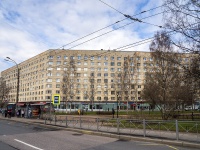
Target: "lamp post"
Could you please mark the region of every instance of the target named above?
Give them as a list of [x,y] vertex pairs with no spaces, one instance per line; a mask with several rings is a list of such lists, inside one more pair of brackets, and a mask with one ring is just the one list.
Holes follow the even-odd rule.
[[17,63],[15,62],[17,61],[15,61],[9,57],[5,57],[8,58],[4,60],[9,61],[10,61],[14,63],[15,63],[15,64],[17,68],[17,87],[16,100],[16,111],[17,109],[17,105],[19,98],[19,68]]
[[118,106],[119,94],[117,94],[117,119],[118,117]]

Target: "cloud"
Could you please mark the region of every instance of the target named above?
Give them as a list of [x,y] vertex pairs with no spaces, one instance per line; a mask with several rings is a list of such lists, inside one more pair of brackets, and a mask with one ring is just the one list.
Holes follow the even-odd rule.
[[[0,6],[0,22],[1,20],[0,28],[0,60],[0,71],[2,71],[13,65],[12,63],[4,62],[3,59],[8,56],[12,57],[15,61],[19,63],[44,51],[49,49],[58,48],[79,38],[112,24],[125,18],[122,14],[114,10],[101,2],[97,0],[67,0],[35,0],[23,1],[25,0],[12,1],[2,0]],[[66,49],[84,42],[85,43],[73,48],[74,49],[88,49],[92,50],[109,49],[114,49],[152,36],[158,28],[153,26],[137,22],[126,26],[125,25],[131,22],[133,20],[127,19],[126,20],[103,30],[90,36],[65,47]],[[151,9],[162,4],[156,0],[120,0],[116,1],[108,0],[102,0],[126,15],[132,15],[137,14],[141,11]],[[146,21],[160,25],[162,23],[161,19],[163,15],[161,15],[147,19]],[[148,51],[148,45],[141,45],[141,46],[131,48],[127,50]],[[150,11],[142,15],[138,15],[137,18],[145,17],[161,11],[161,9],[155,9],[154,11]],[[93,40],[89,40],[104,33],[105,35],[100,37]],[[122,26],[124,27],[112,32],[110,31]],[[106,35],[106,32],[111,32]],[[86,42],[87,40],[91,41]]]

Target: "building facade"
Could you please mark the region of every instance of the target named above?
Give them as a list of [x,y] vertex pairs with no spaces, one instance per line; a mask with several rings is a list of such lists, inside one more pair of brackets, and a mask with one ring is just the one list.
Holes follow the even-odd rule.
[[[20,80],[19,85],[19,103],[34,103],[43,102],[47,103],[51,101],[53,94],[61,94],[61,103],[60,108],[80,108],[80,105],[87,105],[88,109],[94,108],[95,109],[107,109],[116,107],[117,103],[124,107],[127,107],[134,110],[137,104],[142,104],[141,92],[144,87],[145,77],[145,73],[147,70],[148,66],[153,65],[153,60],[151,57],[150,52],[118,51],[102,50],[52,50],[54,49],[46,51],[19,64]],[[1,72],[1,76],[5,79],[8,86],[13,87],[9,95],[6,99],[10,102],[16,102],[17,80],[17,70],[16,65],[10,68]]]

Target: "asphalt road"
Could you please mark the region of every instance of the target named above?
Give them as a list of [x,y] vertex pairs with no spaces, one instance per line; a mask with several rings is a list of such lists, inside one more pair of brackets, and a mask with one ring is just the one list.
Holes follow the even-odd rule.
[[130,150],[186,150],[194,150],[196,149],[189,148],[179,147],[154,143],[137,141],[125,141],[107,137],[99,136],[84,134],[73,132],[61,130],[57,130],[50,128],[41,127],[38,125],[30,125],[28,124],[9,121],[4,120],[0,120],[0,150]]

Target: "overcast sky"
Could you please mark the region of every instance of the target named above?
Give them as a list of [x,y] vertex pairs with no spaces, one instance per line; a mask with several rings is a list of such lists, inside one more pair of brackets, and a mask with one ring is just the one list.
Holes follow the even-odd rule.
[[[108,50],[108,49],[112,50],[153,36],[159,28],[155,26],[139,22],[131,23],[133,20],[125,18],[123,14],[129,15],[139,19],[150,17],[143,20],[143,21],[157,25],[162,25],[162,14],[151,17],[148,16],[163,12],[162,7],[149,11],[148,10],[162,5],[162,0],[102,0],[103,2],[99,0],[0,0],[0,72],[14,65],[12,62],[5,61],[4,58],[9,57],[19,63],[49,49],[57,49],[65,45],[64,49],[98,50],[103,49]],[[149,43],[141,45],[127,49],[125,49],[131,51],[149,51],[148,47]],[[67,44],[93,32],[112,24],[115,24],[103,30],[69,45]],[[115,10],[103,3],[104,2],[118,10],[118,11]],[[81,44],[82,43],[93,38],[96,38],[94,40]],[[111,32],[97,38],[96,37],[107,32]],[[138,14],[141,12],[146,10],[146,13]],[[120,21],[119,24],[115,22]],[[140,14],[136,16],[132,15]]]

